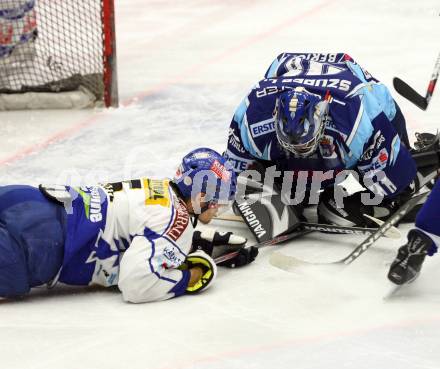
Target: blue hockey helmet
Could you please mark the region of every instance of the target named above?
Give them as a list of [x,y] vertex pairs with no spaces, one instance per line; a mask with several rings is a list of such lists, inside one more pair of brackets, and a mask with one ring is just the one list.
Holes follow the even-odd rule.
[[[309,92],[303,89],[299,91],[291,90],[282,92],[277,99],[274,112],[276,133],[278,141],[283,148],[300,157],[307,157],[313,154],[316,150],[318,145],[324,134],[325,122],[325,117],[328,111],[328,99],[322,100],[320,96]],[[297,106],[291,106],[294,99]]]
[[175,174],[173,181],[178,188],[184,198],[193,198],[199,193],[205,193],[207,201],[211,203],[225,204],[229,203],[234,199],[237,187],[237,178],[232,166],[224,157],[212,149],[206,148],[198,148],[185,155]]

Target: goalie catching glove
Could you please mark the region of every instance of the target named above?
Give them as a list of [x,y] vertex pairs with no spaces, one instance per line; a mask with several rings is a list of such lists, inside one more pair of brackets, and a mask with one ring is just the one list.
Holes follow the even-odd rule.
[[178,269],[185,270],[189,270],[197,268],[201,270],[201,277],[193,283],[189,283],[186,289],[186,294],[195,294],[200,292],[210,287],[215,278],[217,274],[217,267],[213,259],[208,255],[204,252],[199,250],[188,255],[185,261]]
[[202,250],[214,258],[234,251],[238,251],[238,255],[233,258],[218,264],[220,266],[224,266],[232,268],[243,266],[252,262],[258,256],[258,249],[254,247],[243,248],[247,241],[247,239],[243,237],[235,235],[231,232],[218,232],[211,229],[206,229],[202,231],[195,231],[193,235],[193,250]]

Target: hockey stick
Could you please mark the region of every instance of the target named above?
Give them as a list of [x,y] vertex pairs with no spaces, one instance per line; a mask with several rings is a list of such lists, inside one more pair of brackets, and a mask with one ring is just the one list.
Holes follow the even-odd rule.
[[[260,248],[267,246],[279,245],[283,242],[297,238],[298,238],[312,232],[311,230],[300,230],[289,233],[277,236],[272,239],[249,246],[249,247],[253,247]],[[222,255],[214,259],[216,264],[232,259],[240,253],[238,251],[234,251],[229,253]]]
[[355,260],[367,250],[381,237],[385,234],[385,232],[401,220],[418,202],[426,197],[431,191],[420,193],[424,186],[432,180],[437,177],[437,171],[433,171],[427,176],[421,179],[421,188],[406,202],[386,221],[383,224],[376,232],[372,234],[352,251],[349,255],[339,260],[331,262],[310,262],[301,260],[291,256],[283,255],[282,258],[278,255],[273,255],[270,261],[273,265],[285,270],[289,270],[291,266],[301,264],[324,265],[347,265],[351,263]]
[[[380,228],[374,228],[354,227],[334,225],[316,223],[304,222],[299,222],[299,224],[303,229],[313,231],[317,231],[342,234],[346,234],[369,235],[374,233]],[[245,222],[241,216],[232,215],[228,215],[224,214],[214,219],[229,221]],[[402,236],[398,229],[394,227],[390,227],[384,235],[389,238],[398,239]],[[371,216],[364,215],[374,222],[378,223],[381,221]]]
[[417,93],[414,89],[401,79],[397,77],[393,78],[393,85],[397,92],[423,110],[426,110],[428,106],[432,96],[439,75],[440,69],[440,53],[435,64],[427,90],[425,97]]

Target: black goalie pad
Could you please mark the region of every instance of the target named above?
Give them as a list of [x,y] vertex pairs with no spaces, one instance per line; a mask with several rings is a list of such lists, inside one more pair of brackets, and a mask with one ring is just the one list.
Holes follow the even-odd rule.
[[268,185],[254,181],[245,177],[239,176],[239,189],[238,193],[240,194],[234,203],[235,210],[241,215],[251,231],[259,242],[264,242],[282,234],[291,232],[300,226],[300,221],[299,216],[294,207],[283,203],[281,194],[276,185]]

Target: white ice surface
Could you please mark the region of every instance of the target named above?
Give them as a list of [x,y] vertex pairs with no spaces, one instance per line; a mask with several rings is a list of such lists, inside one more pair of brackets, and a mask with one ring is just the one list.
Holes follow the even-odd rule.
[[[392,76],[399,76],[424,94],[437,55],[440,32],[438,0],[371,0],[273,1],[253,0],[163,0],[159,1],[125,0],[116,2],[119,86],[123,106],[119,109],[58,112],[9,112],[0,114],[0,184],[54,182],[89,183],[135,177],[140,175],[171,176],[182,155],[194,147],[207,146],[222,151],[225,147],[228,126],[234,110],[250,86],[261,78],[271,60],[282,51],[319,52],[347,52],[392,89]],[[363,369],[440,369],[440,256],[426,261],[421,277],[389,302],[381,300],[388,287],[386,277],[387,265],[403,240],[383,240],[344,270],[309,266],[289,274],[268,264],[273,248],[305,259],[336,260],[349,252],[363,238],[314,234],[282,246],[265,248],[253,265],[237,270],[221,270],[214,287],[199,296],[187,296],[160,303],[137,305],[123,303],[117,290],[59,288],[51,291],[41,289],[18,302],[0,301],[0,368],[5,369],[139,369],[228,369],[232,368]],[[394,93],[406,117],[410,134],[420,131],[434,132],[439,127],[440,91],[436,91],[427,112],[423,112]],[[216,223],[216,227],[234,230],[253,239],[241,224]]]

